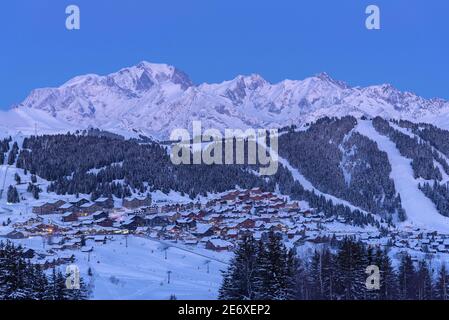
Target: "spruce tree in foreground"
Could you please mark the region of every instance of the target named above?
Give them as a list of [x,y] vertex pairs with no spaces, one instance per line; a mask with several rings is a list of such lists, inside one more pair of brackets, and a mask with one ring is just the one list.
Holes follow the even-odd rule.
[[255,299],[255,291],[254,284],[256,268],[256,251],[257,249],[256,242],[252,236],[248,236],[244,238],[235,252],[235,255],[228,270],[224,272],[224,278],[222,286],[219,293],[219,299],[224,300],[251,300]]
[[222,285],[219,291],[219,300],[285,300],[292,299],[296,294],[296,257],[293,252],[289,252],[275,233],[270,232],[266,240],[255,241],[251,236],[245,237],[236,250],[235,255],[227,271],[225,271]]
[[445,263],[441,266],[435,288],[436,298],[436,299],[441,300],[449,300],[449,276]]
[[401,263],[399,267],[399,287],[400,293],[399,298],[402,300],[413,300],[417,299],[416,284],[416,273],[411,256],[406,253],[402,258]]
[[80,290],[70,290],[66,288],[66,279],[61,272],[54,269],[49,277],[46,275],[40,266],[32,264],[23,258],[24,254],[23,248],[15,245],[8,241],[6,244],[0,242],[0,300],[84,300],[88,298],[88,291],[82,279],[80,279]]
[[379,266],[380,272],[380,285],[379,300],[394,300],[398,298],[398,279],[397,274],[393,267],[392,262],[389,256],[387,251],[382,250],[378,249],[376,255],[376,260],[375,265]]
[[432,274],[425,260],[419,262],[419,264],[416,276],[417,286],[417,296],[418,300],[430,300],[434,299],[434,289],[432,281]]
[[364,299],[366,286],[365,287],[366,275],[365,270],[368,265],[367,261],[364,259],[366,255],[362,244],[354,241],[351,239],[345,239],[342,243],[340,250],[336,258],[336,268],[335,272],[338,276],[336,282],[337,298],[341,300],[357,300]]

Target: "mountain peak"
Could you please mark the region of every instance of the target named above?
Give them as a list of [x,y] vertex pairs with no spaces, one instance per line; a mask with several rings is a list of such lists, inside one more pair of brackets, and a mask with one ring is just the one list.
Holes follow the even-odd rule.
[[162,63],[161,64],[153,63],[146,61],[140,61],[142,62],[138,63],[135,67],[142,70],[150,71],[151,73],[160,74],[165,74],[170,75],[174,72],[175,68],[175,67]]
[[325,82],[330,83],[339,87],[342,89],[347,89],[351,87],[347,84],[348,83],[342,81],[336,80],[329,75],[329,74],[325,72],[322,72],[315,75],[314,78],[316,78],[320,80]]
[[[173,66],[167,64],[161,63],[153,63],[146,61],[142,61],[135,66],[123,69],[119,72],[137,72],[137,76],[146,83],[151,84],[149,83],[157,82],[161,83],[163,82],[170,81],[181,86],[182,89],[185,90],[190,87],[194,85],[190,79],[187,74]],[[144,87],[152,87],[148,85]]]

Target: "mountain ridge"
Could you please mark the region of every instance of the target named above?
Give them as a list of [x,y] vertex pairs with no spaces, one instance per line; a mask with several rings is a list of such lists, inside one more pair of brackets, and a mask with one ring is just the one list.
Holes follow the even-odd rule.
[[[444,128],[449,128],[449,102],[439,98],[425,99],[411,92],[398,90],[389,84],[385,84],[365,87],[352,87],[343,81],[335,80],[326,73],[321,73],[302,80],[285,80],[275,83],[271,83],[258,74],[240,75],[231,80],[215,83],[194,84],[187,74],[173,66],[142,61],[138,64],[104,76],[91,74],[74,77],[57,88],[34,89],[27,98],[8,112],[12,120],[0,121],[0,127],[11,128],[11,123],[25,131],[37,127],[50,130],[56,126],[65,129],[76,129],[94,127],[116,132],[133,132],[153,136],[157,138],[167,138],[174,128],[182,128],[191,129],[192,120],[202,120],[204,127],[245,129],[250,127],[263,128],[278,128],[294,124],[299,125],[314,121],[323,116],[335,116],[339,117],[347,115],[406,119],[416,122],[432,122]],[[48,115],[50,124],[44,119]]]

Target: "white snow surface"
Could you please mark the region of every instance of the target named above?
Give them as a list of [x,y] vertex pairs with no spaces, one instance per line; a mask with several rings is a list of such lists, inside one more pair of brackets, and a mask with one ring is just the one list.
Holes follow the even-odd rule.
[[[154,240],[132,236],[128,237],[128,246],[124,236],[114,236],[113,240],[104,244],[88,240],[87,247],[94,247],[89,260],[88,253],[77,250],[63,252],[63,255],[69,257],[74,254],[76,258],[75,264],[79,267],[83,278],[93,287],[93,300],[168,300],[172,294],[178,299],[197,300],[210,300],[217,299],[222,278],[221,271],[227,268],[226,261],[231,257],[231,253],[216,253],[209,250],[199,248],[191,249],[174,244],[167,249],[167,259],[165,259],[165,244]],[[29,248],[41,251],[44,243],[40,237],[14,241]],[[92,269],[93,277],[88,276],[88,267]],[[168,283],[168,272],[170,272],[170,283]],[[207,273],[207,264],[209,264],[209,273]]]

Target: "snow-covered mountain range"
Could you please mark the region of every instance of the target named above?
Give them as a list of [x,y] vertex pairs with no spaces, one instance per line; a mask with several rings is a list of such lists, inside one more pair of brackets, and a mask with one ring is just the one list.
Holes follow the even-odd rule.
[[324,73],[302,80],[287,80],[274,84],[268,82],[259,75],[239,76],[232,80],[216,84],[207,84],[195,85],[186,74],[172,66],[143,62],[136,65],[105,76],[91,74],[76,77],[57,88],[36,89],[21,103],[13,107],[10,111],[1,113],[0,128],[25,132],[31,131],[48,132],[87,128],[91,126],[119,133],[129,132],[146,134],[159,138],[167,138],[173,128],[190,128],[192,120],[201,120],[204,127],[214,127],[222,130],[226,128],[265,128],[282,127],[292,124],[298,125],[312,121],[324,116],[362,115],[373,116],[379,115],[385,118],[400,118],[422,122],[430,122],[449,129],[449,102],[442,99],[425,99],[409,92],[402,92],[387,84],[367,87],[351,87],[343,82],[334,80],[328,75]]

